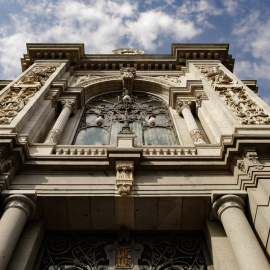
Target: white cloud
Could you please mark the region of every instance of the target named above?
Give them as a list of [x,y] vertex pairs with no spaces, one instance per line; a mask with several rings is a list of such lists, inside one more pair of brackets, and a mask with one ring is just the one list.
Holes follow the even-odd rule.
[[127,21],[126,23],[130,37],[130,44],[135,43],[147,50],[152,51],[156,49],[156,47],[161,45],[162,39],[161,37],[165,38],[170,37],[181,42],[181,41],[192,38],[196,35],[200,33],[200,30],[195,28],[194,24],[189,21],[184,21],[180,19],[168,15],[159,11],[148,11],[140,14],[138,20],[134,21]]
[[[200,33],[200,29],[196,29],[193,23],[189,20],[183,20],[178,18],[173,14],[168,15],[165,11],[158,11],[158,9],[151,9],[146,12],[140,12],[138,6],[132,2],[127,0],[91,0],[87,1],[63,0],[56,1],[48,0],[28,1],[25,6],[20,4],[20,0],[17,0],[17,5],[22,9],[20,13],[11,13],[9,22],[2,23],[0,34],[0,62],[2,66],[2,74],[3,78],[10,78],[19,73],[18,67],[19,59],[25,52],[26,43],[66,42],[75,43],[85,43],[86,49],[86,53],[108,53],[117,48],[129,46],[134,47],[138,46],[142,49],[152,51],[162,45],[162,40],[166,38],[177,40],[179,42],[188,40]],[[166,0],[173,4],[174,0]]]

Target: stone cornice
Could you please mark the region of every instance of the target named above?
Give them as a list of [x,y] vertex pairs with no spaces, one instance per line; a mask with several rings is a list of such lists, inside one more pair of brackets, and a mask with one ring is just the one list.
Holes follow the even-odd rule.
[[36,44],[32,43],[27,45],[27,54],[21,59],[22,65],[22,69],[24,70],[34,63],[35,60],[51,60],[64,59],[70,61],[70,65],[75,67],[76,70],[118,70],[124,67],[130,68],[134,68],[138,70],[180,70],[186,65],[186,61],[191,59],[204,60],[214,59],[215,60],[220,60],[229,70],[233,71],[234,59],[228,54],[229,44],[172,44],[172,54],[154,55],[155,54],[131,55],[106,54],[102,55],[89,54],[85,54],[84,49],[84,44]]

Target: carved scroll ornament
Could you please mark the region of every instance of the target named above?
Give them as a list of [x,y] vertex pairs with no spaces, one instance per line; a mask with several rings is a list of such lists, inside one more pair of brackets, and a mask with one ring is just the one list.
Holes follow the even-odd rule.
[[17,83],[10,87],[6,93],[0,98],[0,124],[5,125],[10,124],[11,122],[16,116],[24,107],[34,95],[38,92],[41,87],[45,82],[52,74],[57,68],[53,66],[49,67],[40,66],[36,67],[28,73]]

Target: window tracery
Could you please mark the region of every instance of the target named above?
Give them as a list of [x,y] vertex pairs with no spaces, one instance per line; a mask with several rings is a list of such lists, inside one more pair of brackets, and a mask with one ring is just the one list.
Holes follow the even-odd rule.
[[143,93],[134,93],[130,94],[126,89],[121,93],[112,93],[103,95],[95,98],[87,103],[73,143],[76,145],[116,145],[118,134],[129,133],[135,133],[135,145],[174,145],[179,144],[175,134],[174,129],[166,103],[158,97]]

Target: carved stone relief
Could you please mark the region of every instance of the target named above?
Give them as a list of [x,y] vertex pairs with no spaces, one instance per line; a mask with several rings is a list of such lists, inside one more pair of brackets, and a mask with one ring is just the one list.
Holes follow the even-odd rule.
[[197,67],[200,71],[206,78],[209,81],[210,85],[219,84],[228,84],[234,81],[231,79],[224,71],[219,69],[219,66],[203,67],[205,66],[197,66]]
[[130,194],[132,186],[133,186],[133,178],[134,166],[134,162],[132,161],[116,161],[116,187],[118,191],[121,196],[126,196],[129,194]]
[[12,86],[8,90],[0,99],[0,124],[5,125],[10,124],[11,122],[16,116],[24,107],[34,95],[38,92],[41,87],[52,74],[56,70],[55,66],[48,67],[40,66],[36,67],[28,73],[18,82]]
[[125,69],[121,68],[120,71],[120,73],[122,76],[123,89],[127,89],[131,91],[132,91],[133,87],[133,81],[136,75],[136,69],[132,69],[128,68]]
[[83,75],[81,76],[75,76],[73,82],[72,81],[72,86],[75,86],[87,81],[89,81],[101,78],[103,76],[89,75]]
[[168,81],[172,83],[177,85],[178,87],[181,83],[180,74],[177,78],[177,76],[170,76],[166,75],[164,76],[158,76],[155,78],[160,78],[162,80]]
[[258,159],[258,155],[255,148],[245,148],[244,151],[243,160],[238,160],[237,162],[237,166],[242,172],[246,174],[248,172],[249,168],[249,167],[253,167],[258,170],[263,170],[264,166]]
[[[270,124],[270,118],[268,114],[264,112],[264,110],[257,105],[256,102],[251,99],[246,91],[242,86],[238,86],[232,83],[233,80],[228,76],[217,66],[207,67],[199,66],[197,67],[200,71],[206,78],[213,87],[218,94],[221,99],[230,111],[234,114],[237,119],[241,124],[266,125]],[[217,85],[219,84],[224,84],[221,86]]]
[[265,125],[269,124],[270,120],[269,115],[264,112],[247,94],[245,90],[244,90],[242,86],[235,87],[216,87],[215,90],[218,94],[221,99],[224,103],[236,117],[241,124],[246,124]]
[[127,55],[127,54],[129,55],[144,54],[146,53],[142,50],[133,48],[123,48],[121,49],[117,49],[112,51],[113,54],[123,54]]

